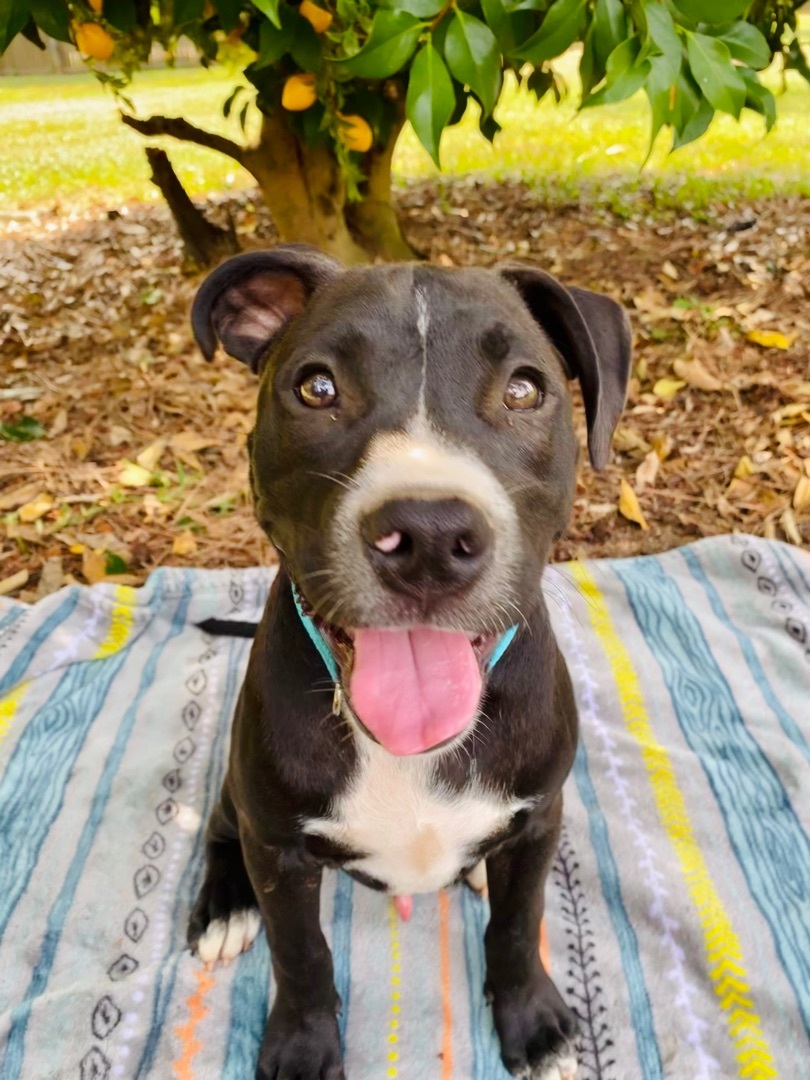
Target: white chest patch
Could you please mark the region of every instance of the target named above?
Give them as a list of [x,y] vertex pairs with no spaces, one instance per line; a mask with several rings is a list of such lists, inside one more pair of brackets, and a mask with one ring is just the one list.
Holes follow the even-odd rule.
[[451,791],[435,779],[435,761],[424,757],[395,757],[363,736],[358,739],[359,765],[350,788],[334,802],[329,818],[308,820],[303,830],[366,853],[365,857],[346,863],[346,869],[361,871],[385,883],[396,895],[435,891],[452,882],[473,859],[477,845],[506,826],[516,812],[530,804],[520,800],[501,798],[474,782],[461,792]]

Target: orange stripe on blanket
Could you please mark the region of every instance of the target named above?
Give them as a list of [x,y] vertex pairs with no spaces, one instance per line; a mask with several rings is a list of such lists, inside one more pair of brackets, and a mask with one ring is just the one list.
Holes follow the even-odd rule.
[[188,1019],[186,1023],[175,1028],[175,1032],[183,1049],[180,1055],[172,1064],[172,1071],[177,1080],[193,1080],[194,1074],[192,1065],[193,1059],[202,1048],[202,1042],[196,1038],[196,1029],[209,1011],[204,1002],[205,996],[215,983],[214,976],[201,965],[193,972],[198,988],[187,998]]
[[550,974],[550,955],[548,943],[546,919],[541,920],[539,936],[539,946],[541,962],[547,974]]
[[447,892],[443,890],[438,894],[440,942],[440,970],[443,1024],[442,1051],[441,1050],[442,1065],[441,1080],[451,1080],[453,1068],[453,1022],[451,990],[451,974],[449,928],[449,901]]

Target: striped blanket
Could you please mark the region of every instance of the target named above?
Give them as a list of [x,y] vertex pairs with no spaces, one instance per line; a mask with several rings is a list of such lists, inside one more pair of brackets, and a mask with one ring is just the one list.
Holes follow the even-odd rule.
[[[540,953],[580,1021],[580,1075],[586,1080],[756,1080],[810,1077],[810,556],[793,548],[740,536],[710,540],[658,557],[559,566],[546,576],[547,599],[580,703],[583,737],[567,788],[564,834],[550,880]],[[264,937],[232,966],[209,973],[184,948],[185,922],[204,868],[201,829],[218,791],[226,758],[229,720],[250,644],[241,639],[207,638],[194,624],[210,616],[257,619],[268,588],[269,571],[205,572],[158,570],[141,590],[109,586],[65,589],[34,606],[0,600],[0,1076],[5,1080],[141,1078],[164,1080],[250,1080],[273,985]],[[417,898],[411,922],[399,922],[388,899],[332,872],[325,879],[321,918],[334,952],[348,1080],[506,1080],[483,996],[485,903],[464,887]]]

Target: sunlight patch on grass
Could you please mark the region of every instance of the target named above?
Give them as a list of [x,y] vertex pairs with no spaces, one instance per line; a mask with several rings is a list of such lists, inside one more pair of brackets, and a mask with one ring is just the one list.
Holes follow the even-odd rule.
[[[479,135],[474,107],[442,140],[444,173],[451,176],[474,173],[495,179],[520,177],[552,201],[570,201],[584,193],[609,200],[619,214],[625,199],[641,188],[651,188],[663,205],[679,202],[700,209],[716,198],[748,198],[780,192],[810,193],[810,88],[794,73],[788,73],[788,91],[779,97],[777,126],[766,138],[762,118],[746,111],[740,123],[727,116],[716,117],[705,138],[669,156],[664,132],[648,165],[640,172],[649,139],[649,109],[643,93],[619,105],[577,112],[576,55],[567,55],[559,64],[573,91],[560,106],[547,99],[539,104],[510,82],[495,115],[504,128],[493,147]],[[116,205],[131,200],[155,200],[160,196],[150,181],[142,137],[120,123],[114,98],[88,74],[42,78],[8,77],[0,79],[0,211],[63,203]],[[184,69],[146,72],[137,76],[130,93],[140,117],[158,113],[182,116],[203,127],[241,140],[237,120],[222,117],[221,108],[233,85],[233,76],[223,70]],[[233,161],[212,151],[166,139],[157,141],[167,149],[180,178],[193,196],[252,186],[252,177]],[[395,171],[400,180],[435,176],[437,171],[409,128],[405,129],[395,156]],[[252,109],[248,134],[255,135],[259,115]],[[768,75],[771,88],[779,90],[782,77]]]

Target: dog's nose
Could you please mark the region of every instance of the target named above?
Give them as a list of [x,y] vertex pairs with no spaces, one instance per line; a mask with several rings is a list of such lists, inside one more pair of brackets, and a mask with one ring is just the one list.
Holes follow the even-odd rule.
[[431,594],[445,594],[459,591],[472,583],[480,575],[493,541],[493,532],[484,515],[468,502],[458,499],[421,500],[413,499],[398,499],[386,503],[363,519],[361,530],[371,560],[379,577],[392,589],[424,599]]

